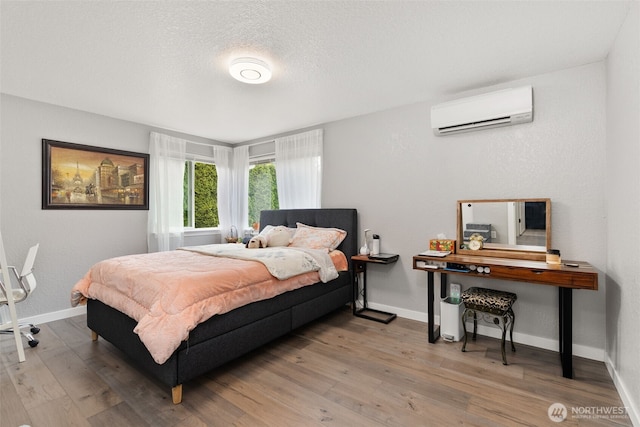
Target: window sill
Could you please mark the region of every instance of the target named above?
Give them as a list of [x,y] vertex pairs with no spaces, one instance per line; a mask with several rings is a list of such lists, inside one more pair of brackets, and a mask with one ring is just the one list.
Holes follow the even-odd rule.
[[218,228],[201,228],[199,229],[185,229],[184,231],[184,235],[187,236],[195,236],[216,235],[220,235],[222,234],[220,229]]

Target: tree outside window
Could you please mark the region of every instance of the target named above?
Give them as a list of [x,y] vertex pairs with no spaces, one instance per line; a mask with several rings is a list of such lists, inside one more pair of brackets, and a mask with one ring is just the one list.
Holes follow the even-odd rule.
[[[183,219],[185,228],[211,228],[219,226],[217,195],[217,170],[215,164],[188,160],[185,165],[185,171],[183,185]],[[249,171],[249,213],[248,224],[249,228],[255,223],[259,222],[261,210],[279,209],[275,164],[271,162],[252,164]]]
[[215,164],[211,163],[198,162],[190,160],[186,162],[183,188],[184,188],[183,216],[184,220],[184,226],[191,228],[211,228],[219,226],[219,221],[217,199],[217,170]]
[[258,223],[260,219],[260,212],[263,210],[279,209],[275,163],[264,163],[254,164],[250,166],[249,175],[249,218],[248,225],[251,227],[254,223]]

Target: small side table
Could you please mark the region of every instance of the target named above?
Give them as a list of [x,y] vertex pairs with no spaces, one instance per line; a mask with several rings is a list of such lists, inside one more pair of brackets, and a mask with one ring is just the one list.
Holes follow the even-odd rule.
[[[368,308],[366,288],[366,280],[367,264],[371,263],[376,264],[391,264],[397,262],[398,256],[388,259],[373,259],[366,255],[355,255],[351,257],[354,270],[354,289],[352,307],[354,316],[380,322],[387,324],[397,317],[397,314]],[[357,307],[358,298],[361,294],[363,303],[361,308]],[[359,273],[362,273],[362,289],[360,292],[359,279]]]

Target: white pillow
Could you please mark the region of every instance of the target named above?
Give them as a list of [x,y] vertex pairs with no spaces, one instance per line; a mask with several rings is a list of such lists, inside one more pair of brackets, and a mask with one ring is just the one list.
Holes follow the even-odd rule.
[[265,236],[267,241],[267,247],[281,247],[288,246],[291,241],[291,236],[289,230],[284,226],[276,226],[271,229]]
[[[259,233],[259,235],[264,236],[269,235],[267,234],[277,226],[271,225],[266,225],[263,230]],[[296,228],[285,227],[289,233],[291,239],[292,238],[296,232]]]

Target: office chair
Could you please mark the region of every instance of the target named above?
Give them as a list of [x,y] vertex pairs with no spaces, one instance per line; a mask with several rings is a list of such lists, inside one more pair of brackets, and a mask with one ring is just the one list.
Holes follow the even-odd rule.
[[[33,271],[33,266],[39,245],[38,243],[29,249],[22,271],[19,273],[15,266],[8,266],[15,276],[20,287],[18,288],[12,288],[11,283],[7,287],[0,280],[0,306],[8,305],[7,292],[12,292],[14,303],[18,303],[26,300],[31,293],[35,290],[37,283]],[[20,331],[22,336],[26,338],[30,347],[36,347],[39,342],[32,334],[37,334],[40,330],[36,325],[30,324],[19,324],[18,327],[20,330],[24,328],[30,328],[30,333]],[[14,334],[13,329],[0,330],[0,334]]]

